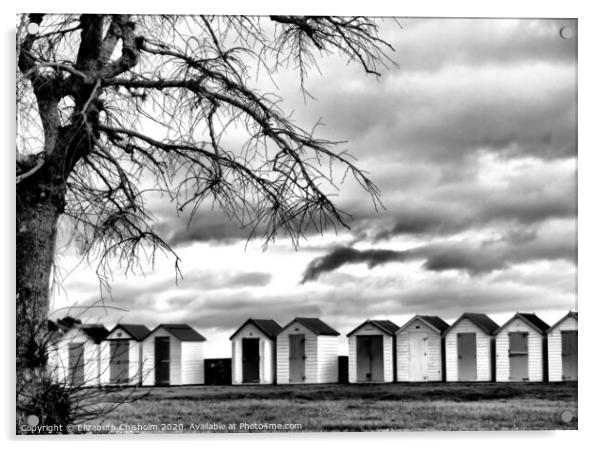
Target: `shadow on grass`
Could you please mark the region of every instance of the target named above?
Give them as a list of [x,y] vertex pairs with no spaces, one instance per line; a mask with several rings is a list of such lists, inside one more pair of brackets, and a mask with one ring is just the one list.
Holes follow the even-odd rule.
[[154,388],[147,400],[230,400],[279,399],[298,401],[364,399],[373,401],[438,400],[465,402],[488,400],[520,399],[569,400],[577,400],[577,383],[560,383],[556,384],[540,383],[456,383],[452,384],[442,383],[414,384],[395,383],[395,384],[363,385],[301,385],[235,386],[219,387],[211,386]]

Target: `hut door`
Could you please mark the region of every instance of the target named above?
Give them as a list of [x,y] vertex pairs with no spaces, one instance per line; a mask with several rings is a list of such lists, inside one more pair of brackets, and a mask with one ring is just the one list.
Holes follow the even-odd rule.
[[357,367],[357,378],[358,382],[380,382],[384,381],[383,364],[383,335],[365,335],[356,337],[357,355],[356,359]]
[[510,371],[509,380],[514,381],[524,381],[528,380],[528,333],[524,332],[509,332],[509,359]]
[[306,358],[305,353],[305,335],[301,334],[289,335],[289,347],[290,355],[289,360],[290,382],[305,382],[305,362]]
[[242,354],[243,376],[243,383],[258,383],[260,380],[260,367],[259,365],[260,361],[259,338],[242,338]]
[[170,385],[170,337],[155,337],[155,385]]
[[409,365],[410,369],[410,381],[423,381],[428,380],[427,365],[427,333],[409,333],[409,353],[410,361]]
[[476,347],[476,333],[457,333],[457,340],[458,362],[458,380],[463,381],[473,381],[477,380],[477,370]]
[[110,342],[110,383],[117,384],[124,383],[128,383],[129,379],[129,340],[114,340]]
[[69,365],[70,381],[72,386],[78,387],[83,385],[84,381],[84,343],[70,343],[69,346]]
[[578,362],[578,336],[577,331],[561,331],[562,347],[562,376],[563,380],[577,380]]

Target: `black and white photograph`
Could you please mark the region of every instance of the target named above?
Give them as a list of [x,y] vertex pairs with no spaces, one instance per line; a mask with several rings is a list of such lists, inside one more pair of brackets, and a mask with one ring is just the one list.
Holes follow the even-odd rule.
[[551,17],[543,9],[540,17],[203,14],[199,4],[192,14],[174,14],[25,10],[16,16],[16,229],[16,254],[15,363],[16,431],[18,435],[77,434],[158,434],[578,430],[578,202],[577,197],[579,17]]

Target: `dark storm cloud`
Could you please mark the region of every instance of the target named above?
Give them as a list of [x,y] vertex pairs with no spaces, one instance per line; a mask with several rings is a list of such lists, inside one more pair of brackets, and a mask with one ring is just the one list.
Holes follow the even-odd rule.
[[260,287],[268,285],[270,283],[272,276],[270,273],[260,272],[241,272],[223,273],[225,272],[213,273],[206,272],[196,273],[192,272],[186,274],[180,284],[181,288],[193,288],[209,290],[226,289],[232,289],[248,287]]
[[376,146],[380,155],[397,160],[421,160],[449,162],[472,155],[477,149],[510,156],[532,155],[544,159],[565,157],[576,153],[576,85],[573,74],[568,68],[550,66],[530,68],[476,68],[455,69],[447,73],[408,75],[401,69],[380,84],[359,89],[353,84],[340,83],[323,94],[313,109],[314,114],[324,117],[326,126],[323,131],[334,137],[349,139],[349,149],[363,161]]
[[417,250],[417,255],[423,255],[427,257],[424,268],[431,271],[463,270],[471,274],[480,274],[507,268],[513,264],[541,260],[565,260],[576,263],[576,254],[575,243],[572,239],[567,240],[563,239],[539,240],[532,238],[528,241],[514,240],[510,242],[485,242],[477,246],[462,244],[443,245],[427,247]]
[[427,271],[438,272],[453,270],[465,271],[471,275],[478,275],[508,268],[514,264],[542,260],[564,260],[575,263],[577,254],[576,249],[576,242],[570,230],[563,232],[545,232],[538,236],[534,230],[530,233],[514,232],[500,239],[477,242],[470,240],[458,242],[433,243],[402,251],[386,249],[376,249],[360,250],[349,247],[341,247],[335,248],[325,255],[314,259],[309,263],[303,275],[301,283],[318,279],[321,274],[331,272],[345,265],[366,263],[370,268],[387,263],[424,260],[423,267]]
[[425,200],[420,204],[403,204],[393,207],[379,217],[359,219],[353,230],[358,238],[375,242],[388,239],[400,235],[449,235],[470,229],[478,229],[486,225],[529,226],[552,219],[572,218],[576,216],[576,198],[569,192],[562,197],[556,198],[543,195],[539,198],[518,195],[511,197],[492,194],[488,199],[485,191],[480,199],[476,196],[451,198],[447,200]]
[[140,303],[140,298],[124,298],[117,303],[127,310],[136,311],[137,321],[146,323],[157,324],[162,321],[182,321],[198,329],[206,329],[213,328],[225,330],[234,330],[249,318],[273,318],[283,325],[295,316],[323,316],[323,311],[322,307],[324,298],[315,296],[310,298],[303,294],[295,292],[286,295],[264,294],[258,295],[249,290],[244,290],[236,292],[222,291],[217,293],[193,292],[186,293],[175,290],[168,294],[166,302],[168,310],[162,309],[157,298],[153,304]]
[[365,263],[371,268],[378,265],[393,262],[399,262],[405,260],[408,252],[383,249],[358,250],[350,247],[337,247],[324,256],[316,258],[310,262],[303,275],[301,283],[317,279],[321,273],[333,271],[346,264],[354,264]]
[[[548,162],[531,161],[515,169],[502,168],[510,173],[502,176],[500,180],[490,180],[489,177],[500,177],[499,169],[512,161],[497,160],[492,166],[466,163],[457,179],[442,178],[440,167],[434,167],[429,170],[415,169],[423,178],[412,187],[406,185],[396,186],[394,178],[378,173],[380,179],[386,180],[380,185],[384,193],[383,200],[387,210],[375,215],[369,204],[358,201],[348,203],[355,219],[351,227],[357,239],[375,242],[401,235],[427,236],[450,235],[472,229],[477,230],[489,226],[494,226],[506,231],[528,232],[530,228],[554,219],[569,219],[575,217],[577,212],[576,185],[576,163],[574,159]],[[387,170],[398,170],[398,164],[389,164]]]
[[182,216],[178,217],[173,213],[171,217],[159,224],[158,231],[165,236],[169,244],[175,247],[185,245],[196,242],[221,242],[225,243],[248,238],[251,231],[242,227],[235,221],[231,220],[219,211],[200,209],[191,221],[188,217]]
[[[224,291],[233,292],[237,295],[244,295],[253,289],[267,286],[273,277],[270,273],[262,272],[205,272],[185,271],[182,278],[176,283],[175,276],[165,277],[151,277],[143,282],[132,282],[125,279],[113,283],[110,292],[106,292],[104,299],[107,303],[114,303],[127,310],[135,310],[146,309],[155,305],[157,300],[157,294],[165,293],[167,296],[166,301],[173,306],[184,308],[201,300],[200,290],[206,294],[219,294]],[[92,283],[84,284],[75,281],[70,285],[70,289],[79,294],[84,293],[85,296],[79,298],[82,308],[91,305],[102,307],[103,303],[99,303],[98,293],[88,294],[98,288],[93,284],[98,281],[93,278]],[[77,291],[81,288],[81,293]]]

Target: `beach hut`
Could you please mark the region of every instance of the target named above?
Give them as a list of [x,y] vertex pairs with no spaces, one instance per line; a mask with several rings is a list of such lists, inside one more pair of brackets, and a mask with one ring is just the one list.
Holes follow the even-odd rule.
[[550,327],[534,313],[516,313],[513,317],[495,331],[496,339],[496,357],[495,361],[496,371],[496,382],[515,382],[530,381],[541,382],[546,379],[546,366],[545,355],[547,351],[547,343],[546,332]]
[[278,334],[282,329],[278,323],[271,319],[257,319],[249,318],[230,338],[232,345],[232,384],[250,383],[271,384],[276,382],[276,339]]
[[142,344],[143,366],[143,385],[155,385],[159,386],[204,384],[204,367],[203,344],[206,340],[203,336],[187,324],[160,324],[144,338]]
[[562,381],[574,381],[578,380],[578,312],[570,312],[548,329],[547,333],[548,345],[548,359],[549,381],[553,382]]
[[101,344],[101,381],[103,385],[139,385],[142,381],[142,341],[150,331],[145,325],[121,323],[116,325],[110,332]]
[[349,383],[368,382],[393,382],[395,378],[395,334],[400,327],[388,320],[367,320],[347,334],[349,346]]
[[54,333],[49,354],[49,369],[54,378],[59,382],[75,387],[99,386],[101,382],[101,341],[110,333],[103,325],[75,325],[63,333]]
[[494,333],[499,326],[485,314],[479,313],[464,313],[444,332],[445,346],[445,352],[446,380],[450,382],[457,381],[494,381],[494,365],[495,341]]
[[295,318],[282,329],[277,337],[277,383],[281,384],[296,383],[336,383],[338,379],[338,339],[339,333],[318,318]]
[[445,372],[444,365],[444,340],[442,335],[450,327],[446,322],[437,316],[416,315],[400,328],[396,333],[397,381],[404,382],[443,381]]

